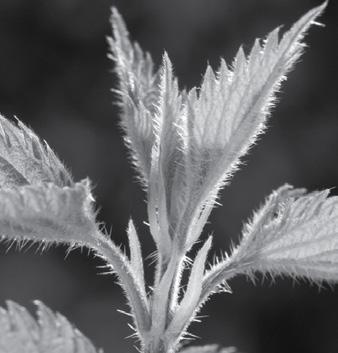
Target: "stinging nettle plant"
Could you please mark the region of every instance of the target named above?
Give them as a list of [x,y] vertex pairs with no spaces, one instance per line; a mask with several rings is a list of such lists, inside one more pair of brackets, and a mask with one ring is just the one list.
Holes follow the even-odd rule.
[[[227,281],[239,274],[253,275],[256,271],[274,276],[281,274],[305,278],[314,282],[338,282],[338,197],[329,196],[329,190],[309,192],[285,184],[271,194],[244,227],[241,240],[230,254],[225,254],[212,264],[206,264],[212,244],[211,235],[200,246],[201,234],[222,187],[226,185],[240,164],[241,159],[264,131],[269,113],[281,83],[300,57],[304,48],[303,37],[326,6],[326,2],[307,13],[280,37],[278,27],[263,40],[257,39],[248,55],[240,48],[230,68],[222,58],[216,72],[208,65],[200,87],[188,91],[180,90],[168,55],[164,53],[161,67],[156,71],[150,54],[142,51],[138,44],[131,42],[124,22],[115,8],[112,13],[113,37],[109,39],[110,53],[119,81],[118,94],[122,125],[133,162],[147,197],[148,224],[156,249],[154,278],[152,283],[145,283],[144,264],[140,242],[133,221],[128,224],[129,255],[125,254],[110,238],[102,225],[97,222],[90,181],[86,180],[76,182],[45,141],[41,140],[19,120],[15,124],[0,116],[0,232],[2,240],[22,246],[33,241],[43,249],[54,243],[68,244],[70,248],[86,247],[105,261],[109,273],[115,273],[126,295],[140,352],[145,353],[233,353],[233,348],[221,349],[216,345],[184,348],[185,340],[191,336],[186,331],[202,306],[212,294],[220,291],[231,292]],[[54,313],[38,301],[37,321],[22,307],[9,301],[6,309],[0,309],[0,352],[11,353],[64,352],[98,352],[87,339],[62,316]],[[183,271],[189,272],[186,282],[182,275]],[[191,251],[196,243],[196,255]]]

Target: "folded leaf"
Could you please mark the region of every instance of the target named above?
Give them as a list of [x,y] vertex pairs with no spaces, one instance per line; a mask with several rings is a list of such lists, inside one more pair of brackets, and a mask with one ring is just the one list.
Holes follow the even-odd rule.
[[84,180],[71,187],[65,187],[61,188],[53,184],[48,183],[32,185],[27,185],[7,190],[0,190],[0,233],[3,239],[19,241],[24,240],[48,243],[53,242],[62,242],[73,245],[85,245],[93,242],[92,237],[97,231],[92,204],[92,198],[88,181]]
[[182,190],[175,182],[180,176],[179,174],[182,157],[182,153],[179,147],[182,145],[182,139],[178,130],[181,117],[182,99],[178,87],[177,79],[174,77],[172,65],[166,52],[163,57],[162,66],[160,72],[161,76],[159,88],[160,92],[158,111],[154,119],[155,142],[152,151],[150,182],[148,190],[148,211],[150,227],[153,236],[159,248],[161,255],[168,260],[171,253],[171,246],[172,240],[175,236],[173,223],[174,223],[172,208],[176,204]]
[[143,52],[139,45],[130,41],[128,32],[122,18],[115,7],[113,9],[111,20],[113,31],[113,38],[109,38],[109,42],[111,51],[110,58],[116,62],[115,68],[119,81],[119,89],[114,91],[118,93],[120,99],[119,104],[122,111],[121,124],[125,132],[125,140],[132,153],[132,159],[142,178],[143,185],[147,186],[149,178],[151,161],[151,151],[154,140],[154,135],[152,119],[155,113],[159,94],[158,88],[159,78],[159,74],[154,72],[154,65],[150,54]]
[[29,184],[35,184],[43,182],[50,182],[60,187],[73,185],[72,179],[69,173],[45,141],[42,142],[36,134],[30,129],[24,125],[21,121],[17,120],[17,126],[0,115],[0,188],[9,188]]
[[67,319],[58,313],[55,314],[40,302],[35,302],[38,308],[37,313],[38,320],[35,320],[27,310],[18,304],[11,302],[7,302],[7,310],[0,307],[0,351],[3,353],[37,353],[41,352],[58,353],[103,353],[103,350],[96,350],[90,341],[79,331],[71,325]]

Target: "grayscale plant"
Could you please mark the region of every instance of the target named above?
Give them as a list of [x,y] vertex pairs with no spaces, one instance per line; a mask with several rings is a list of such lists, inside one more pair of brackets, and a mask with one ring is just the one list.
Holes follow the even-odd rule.
[[[231,67],[222,59],[217,70],[207,67],[200,87],[188,91],[180,90],[168,54],[164,53],[161,67],[156,71],[151,55],[130,40],[125,24],[115,8],[112,13],[113,37],[109,39],[110,53],[119,82],[117,93],[126,144],[146,195],[149,230],[156,246],[155,270],[153,283],[145,283],[143,255],[134,222],[130,220],[127,232],[129,243],[128,257],[111,239],[96,219],[95,205],[89,180],[76,182],[45,141],[41,140],[19,120],[15,124],[0,116],[0,231],[2,240],[22,246],[33,241],[44,249],[53,243],[69,244],[70,249],[85,246],[105,261],[109,273],[116,273],[127,299],[140,353],[235,353],[234,348],[221,348],[215,345],[200,347],[185,347],[189,325],[212,294],[220,291],[231,292],[228,281],[238,274],[252,275],[256,271],[274,276],[281,274],[296,278],[300,277],[316,282],[338,282],[338,197],[329,195],[329,190],[309,192],[285,184],[270,195],[262,206],[244,226],[241,240],[230,254],[224,253],[212,266],[206,263],[212,244],[211,235],[200,246],[202,231],[222,189],[229,181],[239,166],[242,158],[265,130],[268,117],[281,83],[303,53],[305,33],[326,7],[326,2],[307,13],[280,37],[278,27],[263,40],[257,39],[248,55],[240,47]],[[0,311],[0,352],[17,353],[59,352],[68,353],[98,352],[63,316],[54,313],[38,302],[37,322],[24,308],[9,301],[7,308]],[[187,280],[181,275],[185,269],[189,274]],[[200,247],[194,257],[192,247]]]

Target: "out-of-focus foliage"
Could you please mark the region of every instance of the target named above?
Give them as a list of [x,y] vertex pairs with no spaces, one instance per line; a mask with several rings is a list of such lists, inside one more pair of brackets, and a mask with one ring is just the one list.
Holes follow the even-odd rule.
[[13,302],[7,302],[7,309],[0,307],[0,349],[1,353],[36,353],[40,352],[61,353],[104,353],[100,350],[96,350],[90,341],[79,331],[71,325],[65,317],[58,313],[54,313],[40,302],[35,302],[38,308],[37,313],[37,320],[23,307]]

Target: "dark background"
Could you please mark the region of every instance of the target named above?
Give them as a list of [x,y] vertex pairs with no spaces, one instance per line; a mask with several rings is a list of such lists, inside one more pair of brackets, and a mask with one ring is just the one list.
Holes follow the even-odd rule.
[[[279,24],[289,25],[308,9],[319,4],[318,0],[170,0],[123,0],[119,1],[97,0],[0,0],[0,111],[7,117],[17,116],[30,126],[54,148],[78,180],[87,176],[93,180],[97,201],[101,208],[99,218],[111,226],[113,240],[125,244],[125,230],[129,215],[133,216],[140,231],[146,255],[154,249],[143,222],[145,216],[144,196],[135,181],[135,174],[129,165],[118,126],[118,119],[110,88],[117,85],[111,72],[112,64],[106,57],[107,47],[105,37],[110,33],[109,18],[111,5],[116,5],[125,18],[133,38],[153,54],[155,61],[159,62],[164,48],[168,51],[183,87],[198,84],[207,62],[216,65],[221,55],[230,62],[240,44],[248,50],[256,36],[262,37]],[[326,28],[313,27],[306,41],[310,46],[301,62],[283,86],[278,107],[274,110],[269,131],[246,159],[247,166],[237,173],[231,185],[223,191],[221,201],[224,206],[216,209],[207,230],[215,234],[214,250],[228,249],[231,239],[236,242],[243,222],[273,189],[286,182],[312,190],[338,186],[337,59],[337,30],[338,8],[336,1],[332,0],[322,20]],[[237,346],[243,353],[328,353],[338,351],[338,287],[318,289],[305,283],[295,284],[286,278],[273,285],[268,281],[255,286],[243,277],[231,282],[234,295],[216,295],[201,312],[210,316],[201,324],[193,325],[192,332],[202,337],[196,344],[213,343]],[[135,352],[131,341],[123,338],[131,333],[127,326],[127,319],[115,311],[126,306],[121,291],[109,276],[96,276],[98,262],[84,253],[74,252],[64,261],[65,248],[52,249],[36,256],[34,248],[21,254],[13,249],[6,254],[2,245],[0,257],[0,306],[9,298],[33,309],[32,300],[38,298],[55,310],[62,312],[99,347],[103,347],[105,352],[124,353]]]

